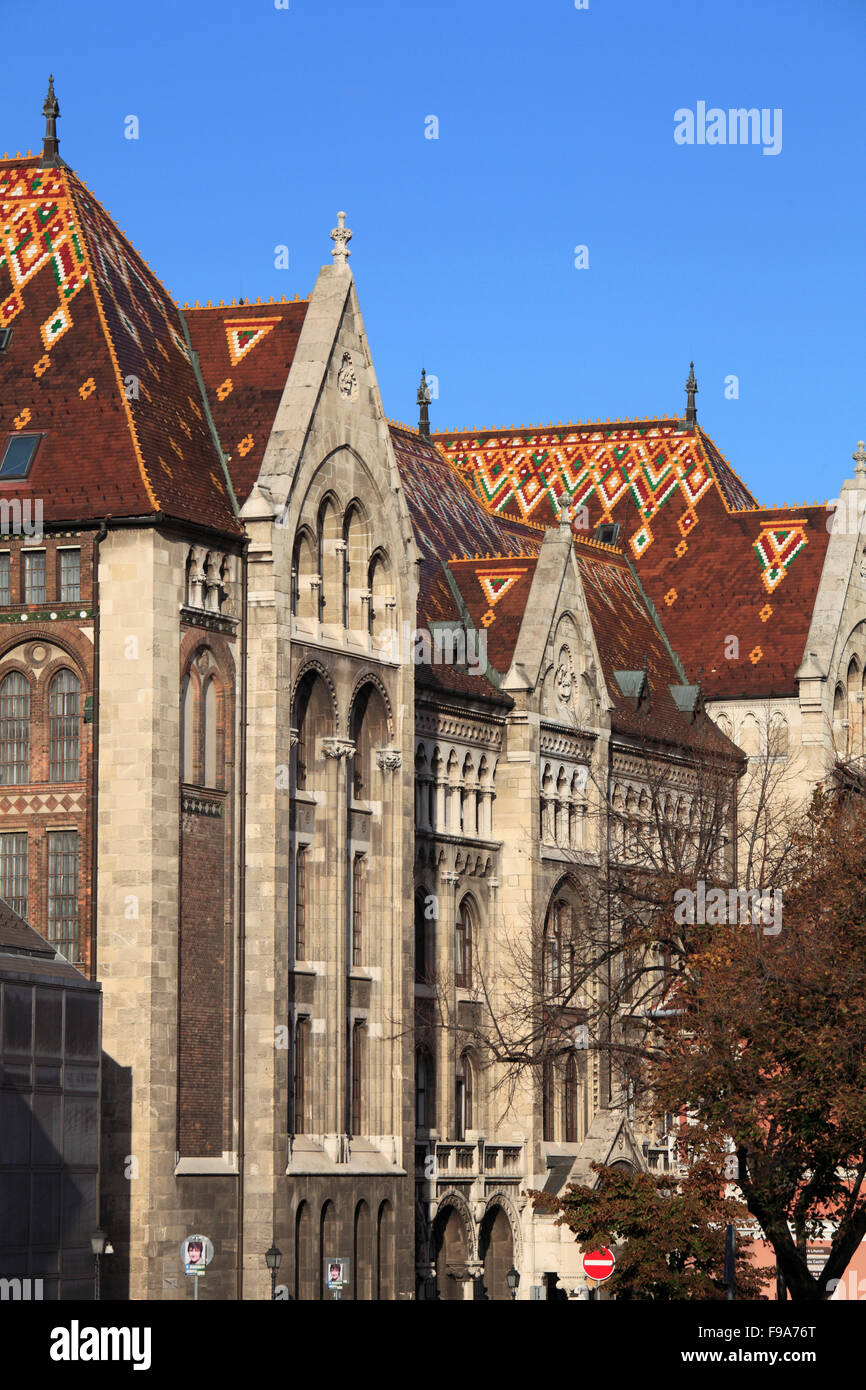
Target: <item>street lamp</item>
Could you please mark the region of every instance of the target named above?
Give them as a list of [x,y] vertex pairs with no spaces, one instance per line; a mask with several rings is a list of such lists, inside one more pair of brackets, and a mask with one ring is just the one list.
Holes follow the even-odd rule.
[[512,1300],[515,1300],[520,1280],[520,1274],[513,1265],[506,1274],[506,1281],[511,1294]]
[[101,1295],[101,1273],[100,1264],[101,1258],[105,1251],[107,1237],[105,1232],[100,1229],[92,1233],[90,1239],[92,1252],[94,1256],[95,1264],[94,1287],[94,1301],[100,1301]]
[[276,1275],[280,1265],[282,1257],[282,1252],[273,1244],[265,1254],[266,1263],[271,1275],[271,1295],[273,1301],[276,1297]]

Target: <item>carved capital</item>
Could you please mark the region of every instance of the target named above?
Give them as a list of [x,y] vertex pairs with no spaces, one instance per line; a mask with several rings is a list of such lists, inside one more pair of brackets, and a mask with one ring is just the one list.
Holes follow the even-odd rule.
[[331,737],[321,739],[320,748],[326,758],[339,759],[353,755],[355,751],[354,741]]
[[382,749],[376,751],[376,756],[377,766],[384,772],[393,772],[399,769],[402,765],[402,755],[401,751],[393,749]]

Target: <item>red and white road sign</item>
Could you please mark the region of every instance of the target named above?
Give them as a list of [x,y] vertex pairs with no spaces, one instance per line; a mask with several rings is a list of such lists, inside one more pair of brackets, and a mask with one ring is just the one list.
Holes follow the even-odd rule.
[[583,1266],[584,1272],[587,1277],[597,1281],[602,1282],[611,1276],[614,1271],[615,1259],[611,1251],[606,1246],[597,1250],[585,1253],[583,1257]]

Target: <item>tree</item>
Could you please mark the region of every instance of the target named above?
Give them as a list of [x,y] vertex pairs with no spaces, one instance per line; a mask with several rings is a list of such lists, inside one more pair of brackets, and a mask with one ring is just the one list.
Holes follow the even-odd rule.
[[[698,933],[691,971],[678,982],[675,1016],[658,1020],[659,1048],[647,1071],[655,1108],[687,1112],[680,1139],[694,1159],[725,1134],[737,1152],[731,1175],[750,1212],[771,1243],[792,1299],[827,1299],[866,1233],[866,882],[866,802],[858,789],[819,791],[793,843],[793,861],[778,935],[749,927],[710,927]],[[830,1255],[819,1278],[810,1274],[806,1261],[807,1239],[830,1236]]]
[[[695,1164],[672,1192],[670,1178],[594,1164],[597,1181],[596,1188],[572,1184],[562,1198],[543,1192],[530,1192],[535,1210],[547,1214],[558,1213],[558,1223],[567,1225],[584,1248],[614,1247],[617,1261],[615,1271],[606,1286],[617,1298],[669,1300],[719,1300],[728,1297],[724,1277],[726,1225],[746,1216],[743,1204],[721,1194],[717,1166],[707,1161]],[[759,1298],[765,1278],[749,1260],[746,1249],[738,1243],[735,1261],[735,1297]]]

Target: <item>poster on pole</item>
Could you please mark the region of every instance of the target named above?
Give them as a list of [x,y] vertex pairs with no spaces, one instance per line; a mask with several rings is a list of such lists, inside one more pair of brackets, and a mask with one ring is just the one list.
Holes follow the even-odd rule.
[[212,1243],[208,1237],[199,1234],[189,1236],[181,1243],[180,1252],[186,1275],[197,1276],[204,1276],[208,1265],[212,1262],[214,1252]]
[[325,1260],[325,1273],[328,1292],[341,1291],[349,1282],[349,1259],[345,1257],[330,1257]]

